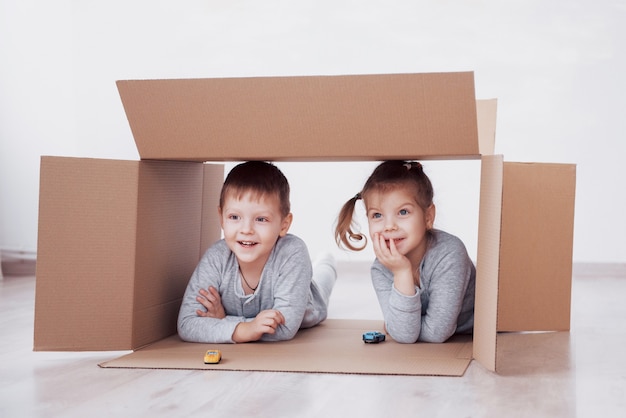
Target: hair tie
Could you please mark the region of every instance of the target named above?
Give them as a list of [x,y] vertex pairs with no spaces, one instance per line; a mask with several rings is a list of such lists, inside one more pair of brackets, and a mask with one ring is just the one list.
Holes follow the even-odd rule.
[[409,171],[413,168],[417,168],[422,169],[422,165],[421,163],[416,161],[411,161],[413,162],[406,162],[403,164],[407,169]]
[[361,192],[357,193],[354,197],[355,200],[359,200],[363,197],[361,197],[361,193],[359,193]]

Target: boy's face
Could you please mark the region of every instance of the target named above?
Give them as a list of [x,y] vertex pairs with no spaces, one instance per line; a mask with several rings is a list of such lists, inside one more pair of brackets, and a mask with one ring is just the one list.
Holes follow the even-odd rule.
[[236,256],[240,265],[248,264],[260,268],[265,264],[278,238],[283,236],[288,232],[292,219],[291,213],[283,218],[281,214],[278,197],[271,195],[258,197],[248,193],[244,193],[238,196],[230,192],[225,198],[220,212],[221,224],[227,245]]

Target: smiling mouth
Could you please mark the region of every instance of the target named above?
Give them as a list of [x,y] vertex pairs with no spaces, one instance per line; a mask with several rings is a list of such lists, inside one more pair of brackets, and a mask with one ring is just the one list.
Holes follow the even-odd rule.
[[395,239],[385,239],[386,244],[389,246],[391,241],[393,240],[394,244],[396,244],[396,245],[400,242],[404,240],[404,238],[399,238]]
[[252,247],[256,245],[257,243],[258,242],[246,241],[238,241],[238,244],[244,247]]

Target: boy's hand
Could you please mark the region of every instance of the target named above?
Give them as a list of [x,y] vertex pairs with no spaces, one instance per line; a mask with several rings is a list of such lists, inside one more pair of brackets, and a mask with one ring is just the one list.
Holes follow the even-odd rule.
[[198,310],[196,312],[198,316],[206,317],[210,317],[214,318],[221,319],[225,318],[225,311],[221,302],[221,297],[219,293],[215,288],[211,286],[208,290],[202,289],[201,288],[199,296],[197,296],[196,301],[203,305],[206,309],[206,311]]
[[285,319],[281,312],[277,310],[263,310],[252,321],[239,323],[235,329],[232,337],[234,341],[239,343],[259,340],[263,334],[274,334],[278,326],[285,323]]

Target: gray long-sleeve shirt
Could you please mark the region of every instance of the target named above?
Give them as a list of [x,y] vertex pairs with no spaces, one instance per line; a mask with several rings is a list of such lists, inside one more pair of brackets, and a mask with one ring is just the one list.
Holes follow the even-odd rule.
[[[206,251],[195,270],[185,291],[178,318],[178,333],[183,340],[191,342],[216,343],[233,343],[232,336],[236,326],[243,321],[252,321],[260,311],[271,309],[279,310],[285,318],[285,324],[279,326],[274,334],[264,334],[260,340],[267,341],[287,340],[293,338],[300,327],[308,307],[314,306],[318,301],[311,295],[312,269],[311,260],[305,243],[298,237],[288,234],[277,241],[263,270],[259,285],[256,291],[250,295],[245,295],[239,277],[237,259],[227,246],[224,240],[220,240]],[[227,317],[223,319],[201,317],[196,314],[196,310],[206,310],[196,299],[201,289],[208,289],[209,285],[215,287],[221,295],[221,300]],[[316,310],[323,313],[319,320],[325,318],[326,306]]]
[[376,259],[371,268],[372,282],[382,310],[387,332],[394,340],[404,343],[413,343],[417,341],[432,342],[443,342],[456,333],[468,333],[472,331],[474,319],[475,268],[467,253],[465,246],[459,238],[440,230],[433,230],[433,236],[420,266],[420,287],[416,287],[416,294],[412,296],[402,295],[393,285],[393,274]]

